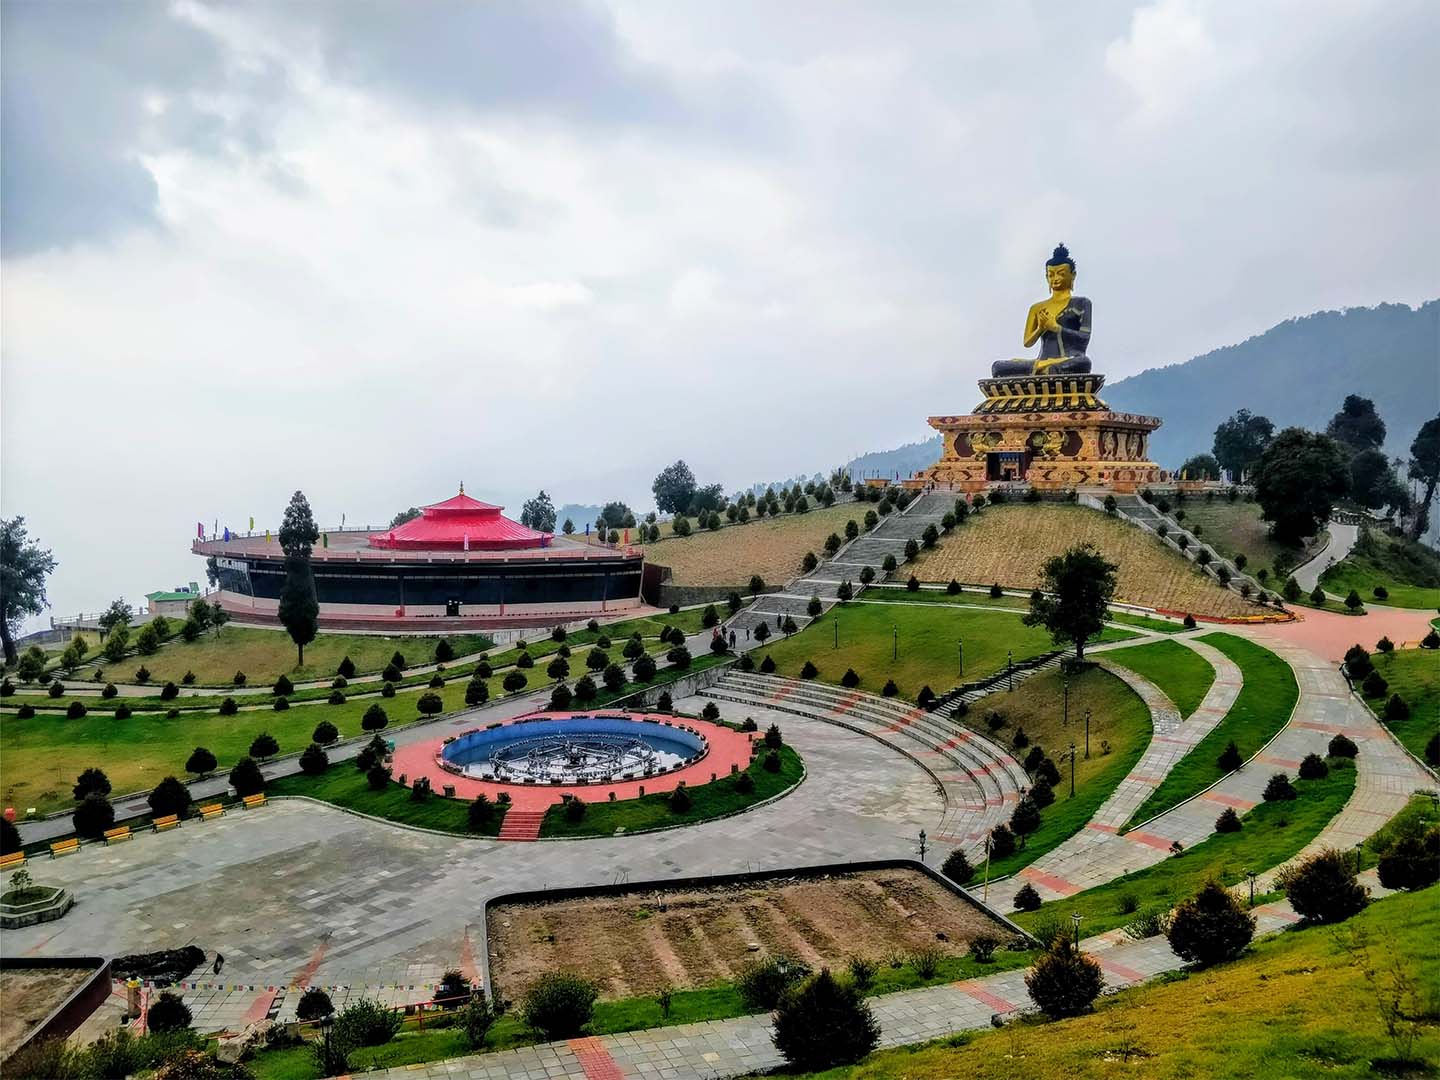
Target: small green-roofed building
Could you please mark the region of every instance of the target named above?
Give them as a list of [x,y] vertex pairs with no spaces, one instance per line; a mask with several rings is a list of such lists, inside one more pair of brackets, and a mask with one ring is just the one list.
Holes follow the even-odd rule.
[[186,616],[191,603],[203,595],[197,582],[191,582],[186,586],[178,586],[174,589],[156,591],[145,594],[147,605],[147,611],[150,616],[162,615],[169,616]]

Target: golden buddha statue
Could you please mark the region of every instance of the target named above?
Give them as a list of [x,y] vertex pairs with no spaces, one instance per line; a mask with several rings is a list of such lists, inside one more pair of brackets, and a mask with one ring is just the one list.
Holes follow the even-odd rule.
[[1046,277],[1052,296],[1032,305],[1027,314],[1023,343],[1027,348],[1040,341],[1040,354],[1037,358],[995,361],[992,365],[992,376],[1088,373],[1092,368],[1086,352],[1091,331],[1091,303],[1089,299],[1071,294],[1077,269],[1065,245],[1059,244],[1046,264]]

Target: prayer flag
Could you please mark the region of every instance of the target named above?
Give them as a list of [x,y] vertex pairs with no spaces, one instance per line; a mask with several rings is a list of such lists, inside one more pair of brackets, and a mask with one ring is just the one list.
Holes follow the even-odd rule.
[[197,522],[197,537],[203,541],[205,535],[202,522]]

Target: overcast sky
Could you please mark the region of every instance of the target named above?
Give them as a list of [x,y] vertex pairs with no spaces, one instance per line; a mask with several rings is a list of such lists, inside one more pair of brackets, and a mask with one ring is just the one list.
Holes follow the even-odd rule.
[[560,502],[622,498],[644,508],[654,472],[677,456],[727,487],[831,467],[856,453],[927,437],[926,414],[969,410],[990,361],[1018,354],[1025,308],[1045,294],[1043,264],[1056,241],[1069,243],[1096,313],[1090,355],[1111,379],[1202,353],[1313,310],[1440,295],[1440,141],[1434,136],[1440,6],[1432,2],[1058,3],[377,3],[3,2],[3,344],[0,512],[21,515],[60,561],[49,595],[61,613],[202,576],[187,546],[196,522],[275,525],[292,490],[304,489],[322,522],[383,522],[397,509],[467,491],[511,506],[542,485]]

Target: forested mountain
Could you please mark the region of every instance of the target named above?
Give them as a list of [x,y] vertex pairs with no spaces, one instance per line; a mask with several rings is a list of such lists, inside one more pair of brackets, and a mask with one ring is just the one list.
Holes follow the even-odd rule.
[[1152,438],[1152,454],[1162,466],[1176,468],[1191,454],[1210,451],[1216,425],[1242,407],[1271,418],[1277,429],[1297,425],[1321,431],[1349,393],[1371,398],[1388,428],[1385,449],[1392,456],[1404,456],[1421,424],[1440,412],[1440,300],[1431,300],[1417,309],[1398,304],[1323,312],[1290,320],[1239,344],[1221,348],[1179,364],[1146,371],[1106,386],[1101,394],[1113,409],[1161,416],[1165,424]]

